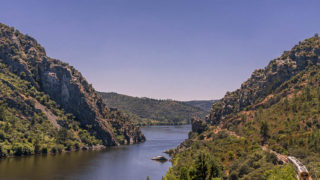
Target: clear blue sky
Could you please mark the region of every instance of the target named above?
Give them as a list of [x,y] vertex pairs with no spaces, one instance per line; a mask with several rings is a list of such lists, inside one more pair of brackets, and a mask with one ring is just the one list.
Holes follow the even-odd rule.
[[298,42],[320,31],[320,1],[311,0],[177,0],[47,0],[7,0],[0,3],[0,21],[36,38],[46,49],[48,56],[67,62],[77,68],[98,91],[111,91],[130,95],[166,99],[188,100],[197,99],[212,99],[221,98],[228,91],[236,90],[248,78],[254,69],[265,67],[270,60],[280,56],[283,51],[289,49]]

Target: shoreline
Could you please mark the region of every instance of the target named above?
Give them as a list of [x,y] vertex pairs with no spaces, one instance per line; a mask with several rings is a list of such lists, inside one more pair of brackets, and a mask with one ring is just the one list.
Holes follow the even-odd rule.
[[78,149],[66,150],[59,152],[60,151],[56,152],[39,153],[24,155],[9,155],[5,157],[0,157],[0,161],[8,158],[12,158],[27,157],[45,155],[54,155],[68,153],[83,151],[98,151],[106,149],[107,147],[111,147],[113,146],[95,145],[97,146],[87,147],[84,146]]
[[191,123],[186,123],[188,124],[182,123],[184,124],[157,124],[143,125],[136,125],[136,126],[141,127],[145,127],[160,126],[176,126],[187,125],[191,125]]
[[[144,143],[145,142],[148,140],[146,138],[144,141],[138,142],[131,144],[123,144],[111,146],[100,145],[90,146],[92,147],[86,146],[79,147],[79,149],[64,150],[61,152],[58,151],[56,152],[38,153],[25,155],[9,155],[4,157],[0,157],[0,161],[9,158],[16,158],[23,157],[38,156],[53,155],[57,155],[67,153],[77,152],[84,151],[99,151],[104,150],[108,148],[112,148],[122,146],[127,146]],[[149,125],[137,126],[140,127],[148,127],[165,126],[175,126],[188,125],[192,125],[190,124],[152,124],[154,125]],[[167,153],[166,153],[166,154],[170,155]],[[168,151],[167,149],[166,151]],[[165,154],[165,151],[164,152]]]
[[132,145],[139,144],[146,142],[146,140],[140,142],[138,142],[131,144],[123,144],[111,146],[100,145],[90,146],[92,147],[84,146],[83,146],[78,149],[66,150],[59,152],[60,151],[55,152],[39,153],[24,155],[9,155],[5,157],[0,157],[0,161],[9,158],[15,158],[26,157],[37,156],[54,155],[58,155],[66,153],[78,152],[83,151],[83,152],[88,151],[99,151],[104,150],[108,148],[110,148],[122,146],[128,146]]

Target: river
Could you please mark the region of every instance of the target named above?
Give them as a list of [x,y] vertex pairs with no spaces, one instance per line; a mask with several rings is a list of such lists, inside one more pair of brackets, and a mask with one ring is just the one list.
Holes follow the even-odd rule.
[[23,157],[0,159],[0,179],[3,180],[145,180],[148,175],[151,180],[161,180],[172,163],[168,162],[163,163],[151,160],[152,157],[160,155],[168,157],[163,151],[176,147],[180,143],[187,138],[191,125],[184,125],[182,126],[164,126],[142,127],[142,132],[146,135],[147,141],[143,143],[126,146],[112,147],[102,151],[84,151],[64,153],[55,155],[40,155]]

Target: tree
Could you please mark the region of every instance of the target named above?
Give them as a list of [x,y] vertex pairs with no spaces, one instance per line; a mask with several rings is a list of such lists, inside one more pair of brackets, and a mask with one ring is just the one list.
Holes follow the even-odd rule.
[[191,179],[194,179],[205,180],[208,172],[209,167],[208,166],[206,162],[206,155],[205,153],[201,151],[198,155],[195,162],[195,170],[194,177]]
[[317,96],[319,102],[320,100],[320,87],[318,87],[317,90]]
[[263,140],[262,141],[262,145],[265,143],[270,136],[269,135],[269,126],[267,121],[262,121],[260,129],[260,134]]
[[0,105],[0,121],[4,121],[5,119],[5,106],[4,105]]
[[211,180],[211,179],[216,177],[220,177],[222,173],[222,168],[220,164],[213,156],[208,153],[201,151],[200,151],[195,160],[193,166],[190,171],[190,179],[195,180]]
[[188,169],[186,167],[182,167],[180,170],[180,180],[189,180],[189,178]]
[[61,144],[65,144],[67,139],[68,139],[68,130],[64,128],[61,128],[58,132],[57,143]]
[[289,111],[289,103],[288,98],[285,98],[284,101],[284,107],[285,111]]
[[220,177],[222,174],[222,168],[218,161],[212,157],[211,157],[208,162],[209,164],[209,174],[208,179],[214,178],[216,177]]
[[305,95],[305,100],[310,101],[312,100],[312,97],[310,88],[307,86],[305,89],[305,93],[304,91]]

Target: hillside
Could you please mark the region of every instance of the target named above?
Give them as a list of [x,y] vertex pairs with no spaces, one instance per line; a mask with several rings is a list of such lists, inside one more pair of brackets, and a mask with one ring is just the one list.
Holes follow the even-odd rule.
[[113,108],[117,108],[124,111],[131,116],[137,124],[142,125],[148,125],[181,124],[190,124],[192,117],[204,118],[208,113],[197,107],[192,106],[182,102],[170,100],[159,100],[147,98],[141,98],[128,96],[115,93],[107,93],[99,92],[105,103],[108,107]]
[[218,100],[195,100],[191,101],[185,101],[183,102],[192,106],[197,107],[207,112],[209,112],[211,110],[213,103],[214,105],[217,101],[218,103]]
[[[205,170],[205,176],[235,179],[295,179],[295,173],[293,167],[289,164],[282,165],[283,162],[278,159],[269,150],[285,155],[295,156],[306,165],[313,178],[317,180],[320,176],[320,152],[319,148],[320,138],[320,40],[317,34],[315,36],[300,42],[289,51],[285,51],[280,57],[271,61],[266,68],[255,70],[250,78],[236,91],[227,93],[219,102],[213,105],[210,115],[206,122],[194,121],[193,130],[188,140],[172,152],[174,158],[173,162],[174,166],[167,174],[167,179],[174,179],[178,177],[194,177],[204,169],[199,168],[199,162],[205,163],[209,169]],[[215,165],[208,165],[213,161]]]
[[3,24],[0,24],[0,105],[0,156],[22,155],[53,152],[78,149],[83,148],[91,148],[95,145],[105,145],[105,146],[136,143],[144,140],[144,137],[139,128],[133,125],[128,117],[119,111],[111,111],[104,105],[100,96],[96,93],[94,89],[76,69],[69,65],[61,61],[46,56],[45,49],[33,38]]

